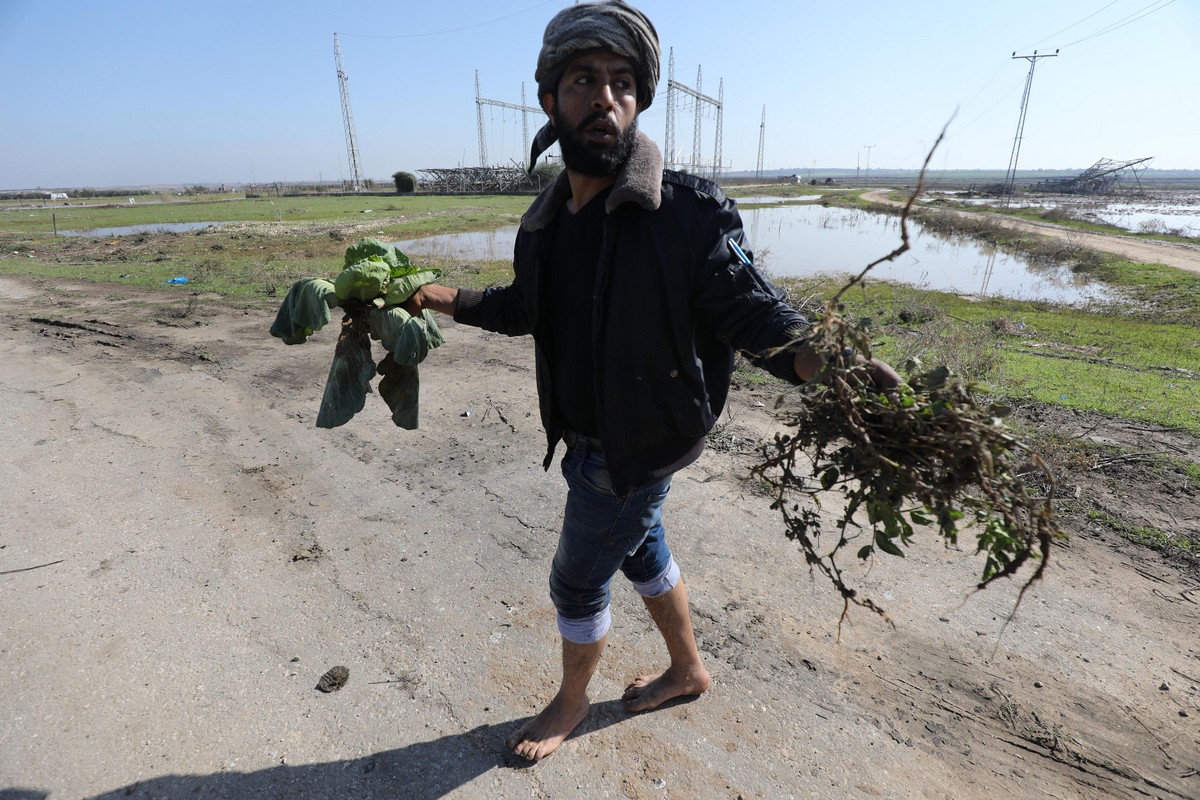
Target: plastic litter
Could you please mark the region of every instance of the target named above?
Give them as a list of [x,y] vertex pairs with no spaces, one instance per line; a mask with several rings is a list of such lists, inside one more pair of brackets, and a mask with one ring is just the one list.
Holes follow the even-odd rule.
[[189,283],[189,279],[184,276],[177,276],[177,277],[170,279],[165,282],[168,284],[185,284]]

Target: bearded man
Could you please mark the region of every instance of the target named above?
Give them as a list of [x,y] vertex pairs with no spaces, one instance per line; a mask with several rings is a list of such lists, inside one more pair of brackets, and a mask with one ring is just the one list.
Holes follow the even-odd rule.
[[[662,673],[635,678],[623,694],[624,706],[633,713],[652,709],[671,699],[704,693],[711,683],[696,646],[684,582],[666,540],[661,514],[674,473],[697,459],[726,399],[736,350],[774,375],[796,383],[812,379],[825,359],[798,341],[806,322],[753,266],[736,206],[714,182],[664,169],[660,151],[637,127],[638,114],[652,104],[660,74],[660,44],[654,27],[643,13],[619,0],[568,6],[548,23],[535,73],[540,102],[550,121],[536,136],[530,164],[557,139],[566,168],[524,214],[515,246],[514,279],[510,286],[479,291],[434,285],[423,286],[406,307],[414,313],[429,307],[462,322],[506,335],[533,335],[541,419],[547,438],[547,470],[561,441],[567,446],[560,465],[569,489],[549,583],[562,642],[562,682],[550,704],[507,739],[515,754],[536,761],[552,753],[588,715],[587,686],[599,660],[610,625],[609,587],[619,570],[642,597],[665,642],[670,664]],[[865,362],[866,373],[880,385],[895,385],[899,377],[885,363]]]

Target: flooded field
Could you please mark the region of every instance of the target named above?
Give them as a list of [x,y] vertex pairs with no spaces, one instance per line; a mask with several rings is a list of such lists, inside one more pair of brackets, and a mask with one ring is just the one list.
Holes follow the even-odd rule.
[[[794,277],[856,273],[867,264],[896,248],[900,242],[898,217],[810,204],[806,205],[780,205],[742,210],[746,233],[760,267],[775,277]],[[1083,281],[1064,268],[1036,267],[1021,259],[963,239],[951,240],[910,223],[911,249],[896,261],[880,265],[871,272],[874,279],[893,281],[923,288],[976,296],[994,296],[1072,304],[1113,299],[1103,286]],[[396,246],[411,256],[436,256],[460,261],[510,259],[517,230],[515,226],[482,233],[455,234],[396,242]]]
[[57,235],[81,237],[101,237],[118,236],[145,233],[184,233],[211,227],[233,224],[229,222],[179,222],[177,223],[158,223],[74,230],[58,230]]
[[[1026,194],[1008,204],[1010,208],[1035,208],[1060,210],[1077,219],[1112,225],[1133,233],[1164,234],[1196,238],[1200,236],[1200,192],[1154,190],[1143,193],[1129,193],[1112,196],[1045,195]],[[940,198],[977,206],[998,205],[997,198],[965,197],[960,192],[930,193],[924,200],[927,204]]]
[[[1112,299],[1103,286],[1083,280],[1065,268],[1033,266],[1028,261],[963,238],[948,238],[910,223],[910,249],[893,261],[877,265],[870,274],[875,280],[886,280],[923,288],[984,297],[993,296],[1071,304]],[[818,206],[752,209],[743,215],[748,236],[757,253],[759,263],[772,275],[801,277],[819,274],[855,273],[901,244],[899,218],[862,211]]]

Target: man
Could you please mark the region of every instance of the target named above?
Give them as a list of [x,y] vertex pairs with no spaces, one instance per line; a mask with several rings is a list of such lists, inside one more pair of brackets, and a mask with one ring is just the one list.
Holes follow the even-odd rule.
[[[774,374],[798,383],[815,377],[824,358],[795,342],[806,322],[750,264],[736,207],[714,183],[664,170],[659,149],[637,129],[637,115],[651,104],[659,77],[660,48],[655,28],[644,14],[619,0],[571,5],[548,24],[535,74],[541,104],[550,120],[536,137],[531,162],[557,138],[566,170],[530,205],[517,236],[512,285],[483,292],[427,284],[409,301],[409,311],[430,308],[497,333],[534,336],[541,419],[548,438],[547,469],[560,441],[567,443],[561,466],[568,488],[563,524],[549,582],[562,640],[563,683],[548,706],[507,740],[515,754],[536,761],[553,752],[588,715],[586,689],[601,654],[610,623],[609,583],[620,569],[638,591],[664,639],[671,663],[663,673],[635,678],[623,695],[625,707],[634,712],[652,709],[676,697],[703,694],[711,680],[698,652],[689,613],[686,588],[666,542],[660,515],[674,472],[697,459],[726,399],[735,349]],[[892,385],[899,380],[885,363],[866,364],[880,384]]]

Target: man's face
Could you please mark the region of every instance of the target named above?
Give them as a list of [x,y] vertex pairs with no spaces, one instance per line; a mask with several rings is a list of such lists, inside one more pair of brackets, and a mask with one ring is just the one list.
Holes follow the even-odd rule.
[[581,55],[569,63],[559,82],[557,97],[547,94],[544,104],[557,129],[564,163],[568,169],[584,174],[599,177],[611,177],[617,173],[628,157],[636,134],[637,92],[634,68],[625,58],[608,52],[598,51]]

